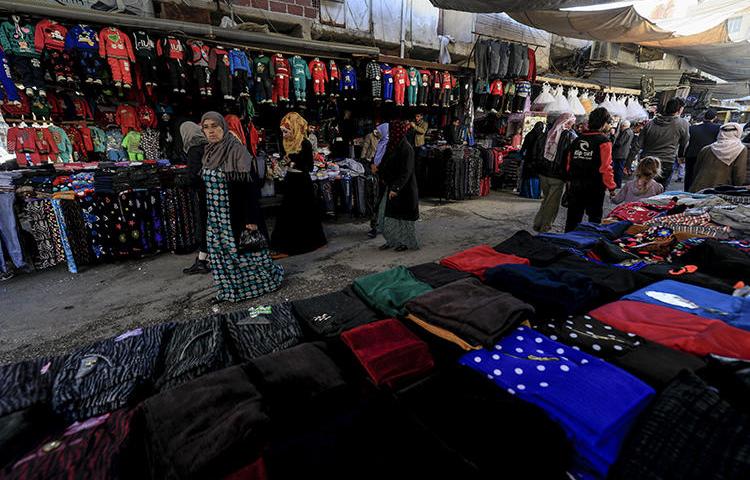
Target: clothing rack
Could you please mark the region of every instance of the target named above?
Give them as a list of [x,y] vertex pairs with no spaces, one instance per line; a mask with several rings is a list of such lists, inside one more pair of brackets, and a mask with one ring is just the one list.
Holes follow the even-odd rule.
[[479,37],[485,37],[504,41],[522,44],[529,46],[534,46],[538,48],[544,48],[550,46],[548,45],[531,42],[523,41],[519,41],[514,39],[510,39],[506,37],[472,31],[472,35],[473,34]]
[[583,82],[576,80],[561,79],[557,78],[538,75],[536,79],[536,83],[545,83],[582,88],[591,90],[602,91],[605,93],[613,93],[629,95],[635,95],[639,96],[641,94],[641,90],[618,87],[608,87],[603,85],[592,83]]
[[402,58],[397,56],[385,55],[382,54],[377,57],[379,62],[397,65],[401,65],[412,66],[418,68],[454,72],[463,72],[465,68],[458,65],[448,64],[441,64],[436,62],[432,62],[406,58]]
[[[346,57],[327,54],[316,55],[311,55],[309,51],[301,51],[281,50],[274,48],[269,49],[268,47],[264,48],[230,41],[227,42],[214,39],[207,40],[206,38],[198,36],[186,34],[180,31],[170,32],[170,35],[180,37],[186,40],[199,40],[214,45],[218,45],[246,50],[261,52],[265,53],[270,57],[274,54],[279,53],[290,56],[296,55],[308,57],[317,57],[345,61],[351,61],[351,57]],[[315,52],[314,48],[312,51]]]

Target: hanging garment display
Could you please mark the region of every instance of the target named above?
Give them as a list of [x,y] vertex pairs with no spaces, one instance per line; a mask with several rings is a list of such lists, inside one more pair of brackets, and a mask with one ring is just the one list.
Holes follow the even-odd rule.
[[284,58],[282,54],[278,53],[271,58],[271,73],[273,77],[273,84],[272,101],[275,105],[280,102],[289,102],[289,92],[290,70],[289,64],[286,58]]
[[255,78],[256,102],[263,104],[273,102],[273,79],[271,65],[271,59],[262,53],[254,59],[253,67]]
[[555,99],[550,92],[551,91],[551,87],[549,83],[545,82],[542,86],[542,90],[540,94],[532,101],[532,111],[543,111],[545,107],[549,104],[554,103]]
[[19,88],[26,91],[27,95],[45,94],[44,75],[40,58],[40,54],[35,47],[35,29],[29,24],[21,23],[21,17],[14,15],[0,25],[0,44],[8,58],[15,74],[15,80]]
[[380,65],[375,60],[371,60],[367,65],[365,71],[365,78],[369,81],[370,87],[370,95],[374,102],[382,99],[383,86],[382,77],[382,73]]
[[570,105],[567,99],[563,94],[564,88],[560,85],[555,89],[554,94],[554,102],[546,105],[544,109],[545,112],[554,114],[569,113],[573,113]]
[[133,44],[136,61],[140,72],[142,84],[148,87],[159,85],[159,78],[156,59],[156,44],[149,34],[144,31],[135,31],[133,34]]
[[420,74],[419,70],[414,67],[410,67],[408,70],[407,100],[408,106],[416,106],[418,103],[418,95],[421,81]]
[[132,88],[133,82],[131,67],[131,63],[136,61],[130,38],[125,33],[118,29],[113,27],[105,27],[100,31],[99,36],[100,41],[99,48],[99,53],[102,58],[106,58],[111,70],[112,78],[115,86],[121,86],[125,88]]
[[407,70],[402,66],[398,66],[392,69],[392,79],[394,83],[394,98],[397,106],[404,106],[405,100],[406,88],[410,85]]
[[219,91],[225,100],[233,100],[233,85],[230,63],[229,51],[221,46],[215,46],[210,50],[209,63],[209,67],[214,73],[218,83]]
[[182,41],[175,37],[170,36],[161,39],[157,42],[156,49],[157,56],[161,58],[169,74],[170,84],[174,93],[186,93],[187,83],[187,78],[185,70],[185,47]]
[[431,76],[431,72],[428,70],[420,70],[419,72],[420,80],[418,86],[418,106],[427,106],[430,99]]
[[382,97],[385,102],[393,102],[394,89],[393,72],[393,68],[388,64],[384,63],[380,65],[381,75],[382,73],[383,90]]
[[357,79],[357,73],[352,65],[346,65],[341,72],[340,90],[342,97],[345,101],[351,101],[355,100],[358,88]]
[[328,71],[326,67],[326,64],[317,57],[315,57],[309,64],[309,68],[313,84],[313,90],[316,96],[326,95],[326,85],[328,82]]
[[312,77],[308,64],[303,58],[298,55],[295,55],[289,59],[292,77],[294,84],[294,93],[296,101],[300,103],[305,103],[307,99],[307,83]]
[[188,53],[187,51],[187,64],[192,68],[192,76],[195,83],[201,96],[213,96],[212,79],[212,70],[209,68],[211,55],[211,48],[202,41],[195,40],[191,40],[187,42]]
[[329,78],[328,79],[328,89],[329,95],[337,97],[340,95],[341,87],[340,83],[341,79],[341,73],[335,61],[331,59],[329,60],[328,69]]
[[12,77],[12,73],[10,68],[10,64],[7,57],[4,52],[0,49],[0,90],[3,94],[6,102],[16,103],[20,101],[18,91]]
[[250,61],[244,51],[235,48],[229,51],[230,65],[230,70],[232,77],[232,96],[236,98],[245,97],[249,97],[251,89],[252,69]]
[[579,90],[575,87],[570,87],[568,90],[567,100],[570,105],[573,114],[577,116],[582,116],[586,114],[586,111],[583,105],[578,98],[578,94]]
[[440,74],[441,81],[440,102],[441,106],[445,107],[449,107],[453,98],[452,91],[456,86],[457,83],[455,78],[451,73],[446,71]]
[[67,83],[72,84],[75,82],[70,55],[65,50],[65,41],[67,34],[67,28],[55,21],[50,19],[44,19],[39,21],[36,25],[34,38],[35,42],[35,49],[42,54],[42,58],[49,80],[59,83]]
[[85,83],[94,83],[98,85],[102,85],[101,73],[102,65],[101,57],[99,53],[100,47],[100,40],[96,31],[88,25],[79,24],[69,28],[65,43],[65,50],[71,53],[72,56],[78,60],[80,71],[80,78],[84,79]]

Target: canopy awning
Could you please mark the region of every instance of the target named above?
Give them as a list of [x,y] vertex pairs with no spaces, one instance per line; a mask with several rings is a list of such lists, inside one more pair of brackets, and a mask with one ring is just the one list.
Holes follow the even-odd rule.
[[494,13],[536,9],[543,10],[563,8],[580,7],[605,4],[615,2],[620,0],[430,0],[432,4],[438,8],[468,12],[481,13]]
[[707,45],[695,45],[679,48],[671,48],[667,50],[671,53],[683,56],[689,61],[691,65],[707,73],[728,81],[741,81],[750,79],[750,42],[742,40],[742,42]]

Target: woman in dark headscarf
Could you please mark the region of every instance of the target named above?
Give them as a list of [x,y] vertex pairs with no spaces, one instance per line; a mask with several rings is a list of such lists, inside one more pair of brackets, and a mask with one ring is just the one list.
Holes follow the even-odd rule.
[[198,199],[194,209],[196,237],[199,242],[199,252],[192,266],[183,270],[184,274],[205,274],[210,273],[208,261],[208,252],[206,240],[206,190],[201,174],[204,151],[207,141],[199,125],[189,120],[180,125],[180,132],[182,140],[185,162],[190,175],[192,186],[197,193]]
[[389,128],[389,140],[384,157],[379,170],[382,180],[385,185],[385,216],[383,224],[383,232],[386,242],[380,249],[395,248],[396,251],[420,248],[416,238],[415,223],[419,217],[417,180],[416,182],[414,150],[405,137],[410,127],[409,123],[400,120],[391,122]]
[[313,168],[313,157],[312,146],[307,137],[308,125],[302,116],[295,112],[290,112],[283,118],[280,126],[283,137],[283,146],[289,167],[286,173],[283,199],[272,237],[272,245],[280,253],[292,255],[307,253],[323,246],[328,243],[321,223],[319,203],[315,195],[310,173]]
[[254,171],[252,156],[236,137],[230,133],[224,118],[217,112],[208,112],[202,116],[201,126],[207,141],[203,158],[203,176],[207,193],[207,242],[215,285],[219,291],[216,299],[235,302],[259,296],[277,289],[283,280],[283,267],[274,264],[267,249],[242,254],[238,252],[239,238],[244,230],[259,230],[265,234],[265,225],[258,201],[258,186],[253,183]]

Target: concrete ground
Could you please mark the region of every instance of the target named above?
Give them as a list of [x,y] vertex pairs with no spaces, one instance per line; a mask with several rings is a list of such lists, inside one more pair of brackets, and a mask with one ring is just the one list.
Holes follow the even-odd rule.
[[[184,321],[219,311],[229,311],[259,304],[269,304],[309,297],[341,289],[359,276],[401,265],[409,266],[435,260],[469,247],[484,243],[495,245],[520,229],[530,229],[540,201],[524,199],[508,193],[493,192],[486,198],[441,204],[428,201],[421,204],[422,219],[417,223],[417,233],[422,245],[420,250],[400,253],[378,250],[383,238],[368,240],[365,235],[370,225],[361,220],[342,219],[324,224],[330,244],[318,251],[281,260],[287,274],[281,289],[271,294],[239,304],[210,304],[215,293],[210,275],[188,276],[181,272],[194,261],[192,255],[182,256],[163,254],[140,260],[91,267],[78,274],[69,274],[64,265],[50,270],[19,276],[0,285],[0,364],[38,356],[64,353],[79,346],[109,337],[135,327],[151,325],[167,321]],[[556,228],[564,222],[565,212],[561,209]]]

